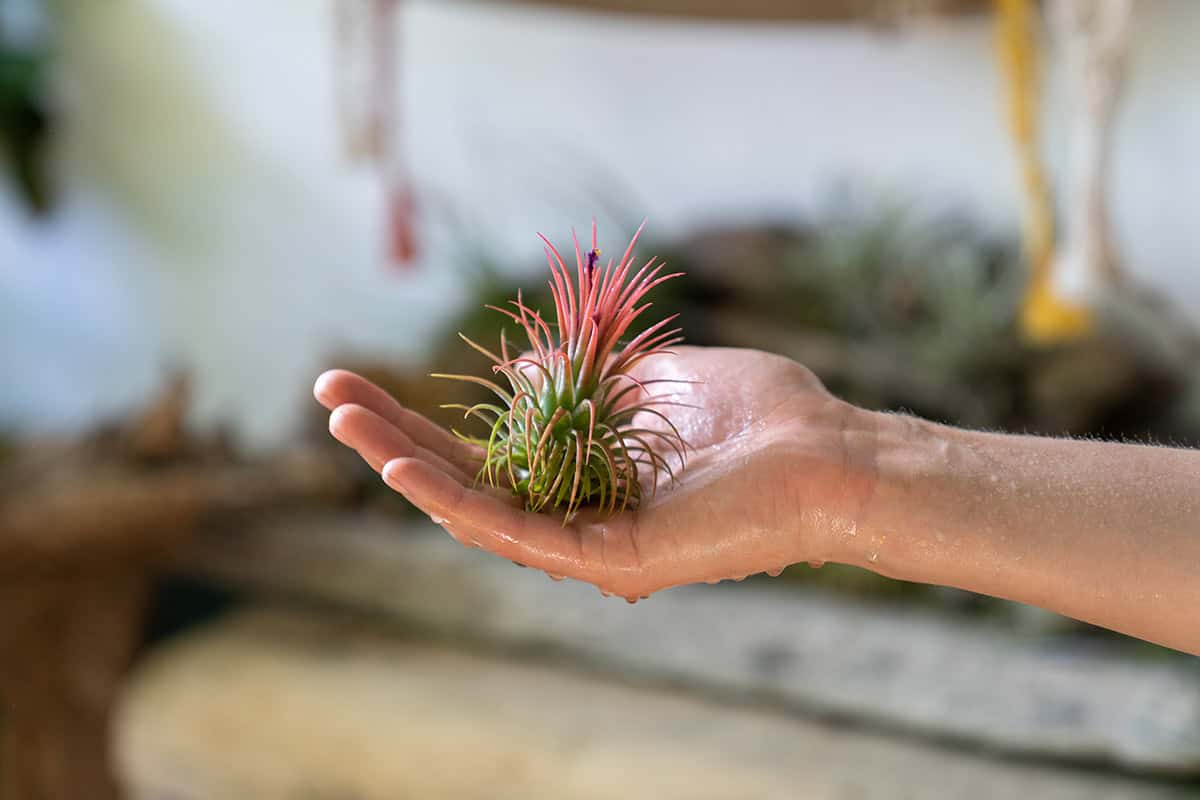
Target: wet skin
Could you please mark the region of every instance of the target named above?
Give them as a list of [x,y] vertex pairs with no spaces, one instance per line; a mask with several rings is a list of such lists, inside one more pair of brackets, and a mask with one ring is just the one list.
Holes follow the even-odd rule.
[[1200,513],[1200,451],[974,433],[900,416],[863,411],[832,397],[806,368],[782,357],[749,350],[683,347],[641,363],[636,377],[686,379],[690,383],[658,384],[659,392],[695,408],[672,407],[669,415],[691,448],[676,483],[665,482],[639,508],[606,518],[584,511],[564,525],[560,516],[526,513],[510,492],[475,483],[482,453],[397,402],[358,375],[334,369],[318,378],[314,395],[330,412],[330,430],[337,439],[358,452],[386,481],[463,543],[558,576],[583,580],[632,601],[671,586],[775,572],[795,562],[846,562],[897,578],[954,586],[1026,602],[1190,652],[1200,653]]

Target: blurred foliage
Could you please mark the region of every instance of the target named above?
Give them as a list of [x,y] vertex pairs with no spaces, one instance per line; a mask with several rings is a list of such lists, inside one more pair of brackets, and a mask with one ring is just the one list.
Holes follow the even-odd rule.
[[6,167],[30,209],[39,214],[47,213],[52,203],[52,190],[47,161],[47,152],[52,119],[47,100],[47,75],[50,56],[48,46],[41,42],[18,42],[0,28],[0,146],[3,150]]
[[911,340],[913,353],[926,365],[943,369],[968,369],[971,362],[1013,358],[1023,349],[1017,338],[1015,321],[1025,280],[1014,249],[982,238],[965,221],[952,219],[924,220],[902,207],[885,207],[875,211],[852,207],[835,209],[819,226],[819,233],[797,252],[788,254],[785,263],[787,294],[783,301],[790,307],[822,305],[828,327],[853,336]]
[[1013,374],[1030,355],[1018,334],[1016,322],[1024,276],[1015,248],[983,237],[964,219],[926,217],[901,204],[870,202],[840,195],[812,222],[768,229],[712,230],[676,247],[670,260],[690,273],[689,286],[711,313],[690,315],[699,325],[686,326],[690,338],[705,344],[736,344],[781,352],[811,366],[834,392],[863,407],[914,411],[924,416],[971,425],[1002,426],[1017,404]]

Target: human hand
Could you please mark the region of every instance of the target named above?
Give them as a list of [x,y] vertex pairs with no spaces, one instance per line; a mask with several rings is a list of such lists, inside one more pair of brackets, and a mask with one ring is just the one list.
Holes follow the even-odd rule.
[[547,572],[553,578],[572,577],[634,602],[661,588],[702,581],[714,582],[764,571],[775,574],[793,562],[837,560],[872,489],[873,442],[866,413],[832,397],[809,370],[785,358],[753,350],[681,347],[674,354],[647,358],[633,373],[638,380],[671,379],[686,382],[658,384],[671,399],[687,405],[671,408],[669,416],[689,446],[687,462],[673,484],[660,474],[657,492],[637,508],[606,517],[585,508],[564,525],[561,516],[527,513],[510,493],[474,481],[484,453],[393,400],[382,390],[355,374],[334,369],[317,380],[314,395],[330,412],[330,433],[357,452],[393,487],[461,542]]

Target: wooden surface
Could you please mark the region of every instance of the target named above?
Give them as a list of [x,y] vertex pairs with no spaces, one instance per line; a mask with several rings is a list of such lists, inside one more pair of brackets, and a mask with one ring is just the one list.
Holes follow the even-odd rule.
[[987,12],[991,6],[990,0],[791,0],[651,0],[502,0],[511,4],[542,5],[574,10],[656,16],[737,21],[776,21],[826,23],[847,22],[895,22],[914,17],[944,16]]
[[891,736],[774,711],[715,702],[689,693],[633,687],[572,671],[397,637],[393,625],[302,607],[244,612],[170,642],[145,661],[132,678],[116,718],[117,761],[128,800],[633,800],[814,800],[1012,798],[1044,800],[1166,800],[1187,793],[1133,777],[1000,760],[907,737]]
[[337,445],[298,448],[258,464],[240,463],[217,442],[196,441],[185,432],[186,383],[178,381],[145,412],[121,424],[70,440],[29,440],[17,443],[0,466],[0,800],[110,800],[116,796],[109,766],[109,715],[117,690],[140,639],[150,584],[164,561],[203,521],[235,521],[262,509],[343,503],[355,493]]
[[801,585],[765,580],[674,588],[631,606],[574,581],[553,582],[543,574],[461,546],[434,526],[353,514],[265,519],[257,527],[198,537],[181,562],[193,576],[205,575],[239,587],[353,610],[445,640],[463,641],[574,665],[626,680],[683,687],[711,696],[768,704],[775,710],[826,715],[885,728],[903,737],[924,736],[1003,752],[1093,764],[1116,764],[1133,771],[1200,778],[1200,678],[1193,657],[1146,659],[1114,647],[1092,646],[909,605],[859,602]]
[[109,467],[90,470],[58,480],[41,482],[7,494],[0,490],[0,579],[79,568],[93,563],[168,552],[203,519],[297,502],[335,505],[349,496],[354,489],[344,475],[342,453],[322,449],[279,456],[270,466],[240,465],[181,465],[152,472]]
[[146,564],[131,562],[74,574],[0,582],[0,714],[0,800],[112,800],[118,796],[109,769],[108,718],[120,683],[140,639],[142,614],[147,598],[150,571]]

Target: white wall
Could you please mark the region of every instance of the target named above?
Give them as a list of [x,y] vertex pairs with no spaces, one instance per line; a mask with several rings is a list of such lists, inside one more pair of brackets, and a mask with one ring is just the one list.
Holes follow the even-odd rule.
[[[459,296],[444,235],[434,231],[426,263],[411,276],[381,264],[379,191],[370,172],[343,162],[333,117],[328,0],[290,0],[286,14],[274,0],[88,0],[77,5],[65,32],[65,88],[76,122],[63,146],[68,193],[57,217],[46,225],[29,225],[11,197],[0,198],[0,361],[19,377],[0,391],[0,425],[73,426],[137,400],[170,362],[187,365],[198,377],[198,423],[233,419],[257,443],[276,441],[296,419],[307,386],[336,342],[400,358],[416,354]],[[884,32],[855,27],[737,26],[589,16],[491,4],[411,2],[404,20],[404,72],[411,160],[428,197],[452,198],[476,235],[498,251],[538,263],[534,229],[560,237],[600,207],[602,225],[613,218],[601,200],[670,234],[710,220],[801,213],[815,205],[831,181],[848,175],[939,207],[962,205],[999,230],[1014,227],[1019,198],[1002,118],[990,29],[985,19]],[[1193,221],[1200,193],[1200,62],[1200,5],[1186,0],[1146,0],[1128,100],[1120,121],[1114,185],[1118,241],[1132,271],[1200,310],[1200,226]],[[1052,91],[1047,154],[1058,163]]]

